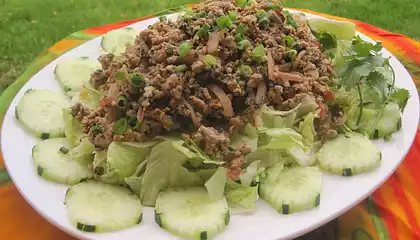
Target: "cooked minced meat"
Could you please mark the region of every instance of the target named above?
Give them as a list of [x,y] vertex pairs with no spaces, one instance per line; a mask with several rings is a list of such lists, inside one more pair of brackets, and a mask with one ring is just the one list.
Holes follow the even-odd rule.
[[[175,22],[163,20],[150,26],[138,35],[134,45],[128,47],[126,53],[118,57],[111,54],[104,55],[99,58],[103,68],[92,75],[91,82],[93,86],[106,92],[105,96],[101,101],[100,113],[89,113],[75,107],[75,114],[84,116],[83,123],[91,141],[98,147],[106,147],[111,141],[136,141],[174,132],[178,132],[189,135],[191,139],[199,142],[207,154],[231,160],[232,174],[239,169],[243,163],[241,155],[231,158],[233,150],[228,147],[230,134],[237,128],[247,122],[254,123],[253,112],[262,105],[266,104],[280,110],[287,110],[296,106],[303,95],[312,97],[318,104],[323,104],[325,95],[330,92],[328,84],[333,75],[331,59],[324,53],[318,42],[314,41],[309,28],[301,23],[296,29],[287,21],[280,5],[269,4],[266,0],[257,0],[253,5],[243,9],[236,7],[233,1],[207,0],[179,19]],[[330,124],[327,120],[317,127],[322,135],[331,135]],[[128,130],[120,132],[120,125],[128,126]],[[338,122],[337,115],[333,121]]]

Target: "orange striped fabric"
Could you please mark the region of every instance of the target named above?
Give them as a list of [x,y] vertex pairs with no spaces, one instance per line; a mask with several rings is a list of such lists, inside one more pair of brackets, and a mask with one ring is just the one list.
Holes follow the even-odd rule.
[[[415,240],[420,239],[420,186],[417,181],[420,181],[420,128],[414,143],[406,158],[398,169],[385,184],[364,201],[359,204],[337,219],[314,231],[302,237],[302,239],[329,240],[377,240]],[[59,230],[44,220],[28,205],[10,180],[0,154],[0,222],[0,236],[13,240],[38,240],[75,239]],[[87,41],[114,29],[153,17],[149,16],[142,18],[84,30],[70,35],[65,39],[57,43],[44,54],[37,58],[35,62],[31,64],[22,76],[0,96],[0,119],[2,119],[11,101],[22,86],[37,72],[50,62],[67,51]],[[299,10],[333,19],[350,21],[356,24],[357,30],[376,40],[382,41],[384,46],[394,54],[405,66],[411,74],[417,86],[420,87],[420,43],[400,34],[391,33],[362,22],[313,12],[308,10],[300,9]],[[160,15],[177,10],[173,9],[159,14]]]

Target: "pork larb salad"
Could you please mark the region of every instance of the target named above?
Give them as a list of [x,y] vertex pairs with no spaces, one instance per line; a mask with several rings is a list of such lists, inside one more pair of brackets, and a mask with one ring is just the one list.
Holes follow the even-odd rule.
[[350,23],[308,18],[304,15],[285,10],[279,2],[262,0],[245,0],[227,1],[207,0],[192,8],[184,8],[181,13],[160,17],[158,21],[140,32],[130,27],[111,31],[102,37],[101,48],[103,54],[97,59],[86,57],[68,58],[58,62],[53,73],[66,94],[37,89],[27,91],[16,107],[16,116],[27,130],[43,139],[32,150],[35,169],[41,177],[58,183],[72,185],[64,196],[70,220],[79,230],[90,232],[105,232],[131,227],[142,222],[142,206],[155,207],[155,222],[163,229],[187,239],[210,239],[222,231],[229,223],[231,214],[254,211],[256,202],[260,197],[283,215],[315,208],[322,202],[322,174],[335,174],[346,177],[375,170],[382,160],[381,151],[373,144],[372,139],[388,139],[401,128],[401,115],[409,97],[408,90],[395,88],[395,75],[388,59],[381,55],[382,43],[367,42],[355,34],[355,27]]

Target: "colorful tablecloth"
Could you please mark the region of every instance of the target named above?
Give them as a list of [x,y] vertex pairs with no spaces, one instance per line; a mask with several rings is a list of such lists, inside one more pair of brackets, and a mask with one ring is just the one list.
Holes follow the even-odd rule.
[[[341,216],[322,227],[302,237],[301,239],[320,240],[367,240],[371,239],[386,240],[390,239],[411,240],[420,239],[420,129],[418,129],[416,139],[404,162],[386,183],[365,200]],[[0,239],[17,240],[65,240],[74,238],[54,227],[41,217],[28,205],[10,180],[0,154]],[[74,33],[52,46],[47,52],[40,56],[28,68],[21,77],[0,96],[0,119],[2,119],[11,101],[22,86],[36,73],[53,60],[69,50],[79,45],[111,30],[153,17],[149,16],[134,20],[122,22],[104,26],[87,29]],[[363,22],[302,10],[302,11],[319,15],[332,19],[351,21],[356,24],[357,30],[376,40],[382,41],[384,46],[394,54],[405,66],[411,74],[417,86],[420,87],[420,43],[402,35],[382,30]],[[139,236],[139,240],[148,238]]]

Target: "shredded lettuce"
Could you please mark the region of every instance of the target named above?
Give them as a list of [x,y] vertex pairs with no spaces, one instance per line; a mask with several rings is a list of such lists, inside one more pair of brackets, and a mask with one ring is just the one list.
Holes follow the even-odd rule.
[[255,161],[259,161],[260,167],[268,167],[272,166],[279,161],[283,161],[285,157],[284,158],[283,153],[282,151],[274,150],[262,150],[260,149],[256,151],[251,153],[246,156],[245,155],[246,162],[251,163]]
[[[146,167],[142,180],[142,185],[140,193],[140,196],[142,204],[148,206],[154,206],[157,197],[160,191],[164,190],[169,187],[171,180],[171,175],[172,173],[180,170],[180,166],[190,159],[184,152],[179,151],[183,141],[163,141],[152,148],[149,155],[146,159],[148,161]],[[173,181],[170,185],[176,185]],[[173,176],[172,179],[176,179]]]
[[99,103],[101,98],[101,93],[98,91],[92,88],[87,86],[83,86],[79,93],[74,97],[73,97],[72,101],[75,103],[79,103],[78,102],[87,107],[91,109],[97,109],[95,108],[99,107]]
[[231,139],[230,147],[237,149],[246,145],[250,147],[252,152],[257,150],[258,146],[258,131],[255,127],[248,123],[244,128],[242,132],[238,131],[235,131],[232,136]]
[[185,168],[181,165],[177,165],[173,171],[171,172],[169,182],[169,187],[180,187],[199,186],[203,186],[204,184],[204,180],[203,180],[198,172],[190,172]]
[[306,149],[302,141],[303,139],[302,135],[301,135],[294,130],[289,128],[277,128],[273,129],[267,129],[263,131],[260,136],[259,149],[264,150],[268,149],[275,150],[287,150],[295,146],[298,146]]
[[62,111],[63,117],[65,124],[65,135],[71,147],[74,147],[80,144],[81,139],[87,135],[83,133],[83,132],[80,124],[71,114],[69,109],[63,109]]
[[141,190],[142,186],[143,175],[142,175],[138,177],[136,176],[132,176],[124,178],[124,181],[136,195],[140,195]]
[[223,197],[227,180],[228,169],[220,166],[210,179],[206,182],[204,186],[205,186],[209,194],[210,199],[217,200]]
[[258,170],[261,160],[257,160],[249,164],[245,171],[239,176],[239,178],[241,182],[242,185],[249,187],[254,180],[256,180]]
[[304,120],[299,123],[299,131],[301,134],[303,138],[303,143],[307,146],[311,146],[314,142],[316,139],[317,134],[315,130],[314,123],[315,116],[313,113],[309,113],[305,118]]
[[72,159],[82,163],[84,163],[88,164],[93,162],[94,158],[94,146],[89,140],[86,136],[85,138],[83,138],[79,145],[78,145],[70,151],[70,155]]
[[140,148],[122,144],[117,142],[112,142],[109,147],[107,153],[107,162],[109,165],[110,170],[114,170],[122,178],[131,176],[135,173],[137,168],[141,162],[145,160],[146,156],[150,151],[150,148]]
[[258,186],[248,187],[234,182],[229,180],[227,186],[226,195],[226,199],[228,203],[230,210],[235,213],[250,212],[255,208],[255,203],[258,199]]

